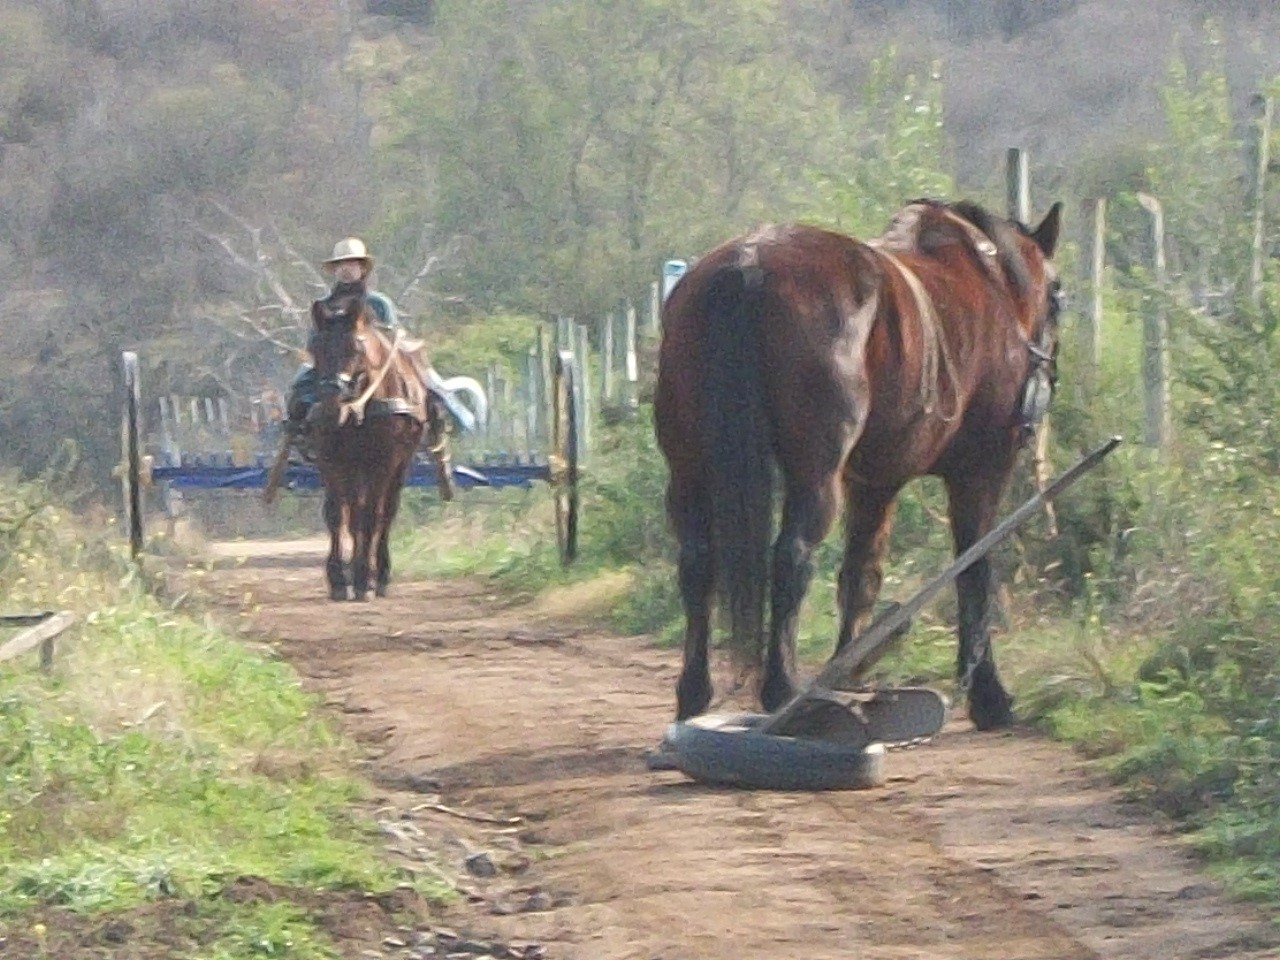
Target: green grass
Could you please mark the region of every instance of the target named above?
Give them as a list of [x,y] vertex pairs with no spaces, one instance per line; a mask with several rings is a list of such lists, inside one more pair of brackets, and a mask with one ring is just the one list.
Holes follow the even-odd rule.
[[118,913],[172,900],[190,900],[210,958],[338,956],[304,910],[285,902],[233,904],[215,900],[221,888],[240,877],[256,877],[288,891],[385,891],[414,882],[427,897],[445,897],[443,889],[398,872],[382,859],[374,827],[354,813],[366,786],[348,773],[355,752],[317,711],[317,703],[289,667],[222,633],[209,619],[168,607],[146,591],[137,572],[121,559],[115,530],[91,531],[49,507],[7,535],[0,558],[0,584],[7,609],[72,609],[79,623],[61,639],[52,676],[38,672],[34,655],[0,666],[0,936],[61,911],[84,916]]

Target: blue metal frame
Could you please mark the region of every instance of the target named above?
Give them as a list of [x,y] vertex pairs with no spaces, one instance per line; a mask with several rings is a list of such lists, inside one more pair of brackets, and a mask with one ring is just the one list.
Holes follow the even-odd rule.
[[[232,490],[261,489],[265,484],[269,465],[264,457],[251,466],[238,466],[231,463],[230,455],[187,458],[182,464],[154,465],[150,474],[155,483],[167,483],[173,490],[228,489]],[[531,488],[535,481],[549,480],[549,467],[543,463],[517,461],[487,464],[479,467],[455,465],[453,471],[455,485],[464,488],[482,486]],[[322,486],[318,472],[312,465],[292,464],[286,468],[281,487],[293,490],[319,490]],[[415,461],[406,485],[427,487],[437,485],[434,463]]]

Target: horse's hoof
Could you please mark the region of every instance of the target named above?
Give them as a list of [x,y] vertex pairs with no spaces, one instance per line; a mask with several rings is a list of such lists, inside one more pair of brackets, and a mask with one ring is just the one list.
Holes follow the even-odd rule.
[[375,589],[375,596],[378,598],[385,598],[388,594],[388,586],[384,584],[379,584]]
[[331,587],[329,593],[329,597],[331,601],[346,601],[348,597],[347,587]]
[[969,718],[978,731],[990,731],[1004,729],[1014,725],[1016,721],[1012,708],[1012,698],[1002,689],[998,689],[980,697],[970,697],[969,706]]
[[789,679],[784,675],[776,675],[767,679],[761,690],[761,704],[766,713],[772,713],[780,709],[792,700],[794,696],[794,688]]
[[370,598],[369,591],[367,590],[358,590],[354,592],[352,599],[357,602],[368,602]]
[[683,676],[677,686],[677,710],[676,721],[683,721],[706,712],[712,698],[712,691],[709,679],[705,677],[694,680],[687,680]]

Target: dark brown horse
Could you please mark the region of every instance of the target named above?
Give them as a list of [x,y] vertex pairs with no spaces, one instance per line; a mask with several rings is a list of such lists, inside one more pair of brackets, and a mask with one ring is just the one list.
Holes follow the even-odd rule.
[[[811,580],[813,552],[845,504],[845,550],[838,583],[840,650],[865,626],[879,591],[897,494],[915,476],[937,475],[946,487],[954,547],[958,555],[990,530],[1020,448],[1046,407],[1054,384],[1059,289],[1051,259],[1059,236],[1060,204],[1034,229],[993,216],[974,204],[922,200],[903,208],[884,235],[867,243],[811,226],[775,226],[730,240],[707,253],[676,285],[664,307],[655,413],[657,436],[671,473],[666,504],[679,542],[679,581],[687,622],[676,716],[686,718],[705,711],[713,694],[708,666],[709,616],[717,583],[724,589],[731,620],[731,651],[757,669],[765,650],[760,696],[765,710],[774,711],[794,695],[790,676],[799,608]],[[989,561],[980,560],[959,578],[959,677],[973,723],[982,730],[1012,722],[1011,701],[999,679],[988,639],[992,586]],[[775,470],[783,495],[780,527],[769,559]],[[771,610],[767,636],[763,625],[766,596]]]
[[391,337],[376,326],[374,314],[359,293],[333,295],[312,305],[313,328],[309,343],[318,385],[317,400],[308,415],[308,427],[314,439],[315,461],[325,490],[324,515],[331,537],[326,569],[331,599],[342,600],[349,596],[342,555],[344,534],[349,534],[352,544],[350,586],[355,600],[367,599],[372,580],[377,597],[385,595],[391,572],[389,533],[398,510],[401,492],[426,426],[430,434],[443,494],[448,498],[451,490],[447,456],[444,452],[443,412],[422,383],[421,370],[412,355],[420,345],[406,341],[401,330]]

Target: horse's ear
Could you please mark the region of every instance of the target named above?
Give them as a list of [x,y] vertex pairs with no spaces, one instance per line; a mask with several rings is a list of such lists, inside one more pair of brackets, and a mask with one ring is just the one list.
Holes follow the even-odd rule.
[[1052,258],[1056,249],[1059,237],[1061,222],[1062,201],[1054,202],[1049,212],[1032,233],[1031,237],[1047,258]]

